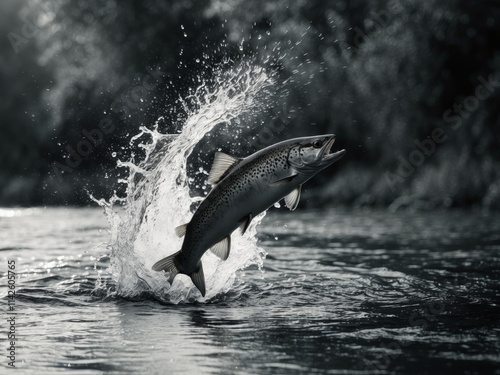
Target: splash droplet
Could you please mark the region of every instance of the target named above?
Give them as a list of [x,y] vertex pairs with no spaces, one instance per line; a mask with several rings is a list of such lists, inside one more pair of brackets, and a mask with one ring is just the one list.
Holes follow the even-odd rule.
[[[214,86],[210,87],[202,80],[200,86],[191,92],[189,99],[179,98],[178,102],[185,113],[177,113],[178,122],[177,129],[171,134],[160,133],[157,128],[141,127],[139,134],[131,138],[131,145],[137,145],[144,158],[140,161],[118,162],[120,167],[128,169],[128,177],[118,180],[126,184],[127,196],[114,195],[109,201],[94,199],[105,211],[112,226],[110,230],[111,265],[109,269],[115,285],[96,284],[96,288],[102,288],[124,297],[133,297],[145,292],[154,294],[158,299],[173,303],[184,301],[202,301],[235,288],[236,272],[253,264],[262,265],[265,252],[257,246],[256,227],[265,214],[261,214],[252,221],[244,236],[233,236],[231,258],[223,262],[209,253],[202,257],[207,289],[206,299],[201,296],[188,279],[179,278],[171,287],[164,274],[151,269],[154,262],[180,249],[183,241],[174,234],[174,228],[192,218],[190,207],[204,198],[203,192],[199,197],[191,197],[189,181],[194,179],[187,174],[187,161],[197,144],[218,124],[230,124],[227,131],[235,137],[240,134],[233,120],[262,106],[262,94],[273,81],[263,68],[246,65],[227,70],[220,70],[214,80]],[[120,210],[114,209],[117,205],[122,206]],[[244,288],[243,283],[237,287]]]

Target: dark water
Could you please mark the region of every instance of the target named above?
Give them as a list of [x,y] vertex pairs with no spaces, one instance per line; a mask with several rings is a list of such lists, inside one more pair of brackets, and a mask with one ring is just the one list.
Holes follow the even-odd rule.
[[260,245],[268,252],[263,275],[255,266],[238,274],[245,284],[203,303],[168,305],[145,294],[133,299],[124,299],[95,287],[99,273],[112,286],[106,271],[109,258],[95,259],[107,253],[108,225],[100,209],[2,209],[0,213],[2,292],[2,373],[8,373],[8,343],[5,324],[8,317],[7,276],[8,260],[15,260],[15,322],[15,365],[21,374],[52,374],[69,371],[75,374],[126,373],[260,374],[443,373],[457,374],[500,373],[500,215],[464,212],[421,213],[374,211],[299,211],[279,215],[270,212],[259,227]]

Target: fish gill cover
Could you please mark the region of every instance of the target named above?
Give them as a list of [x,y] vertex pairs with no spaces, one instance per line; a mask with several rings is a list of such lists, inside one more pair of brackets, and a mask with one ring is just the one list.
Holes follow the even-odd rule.
[[[142,151],[141,160],[118,161],[118,166],[128,169],[128,177],[120,181],[126,185],[126,196],[119,197],[116,192],[110,200],[92,198],[103,208],[110,224],[110,241],[108,245],[111,266],[107,270],[112,279],[100,277],[94,291],[127,299],[149,294],[163,302],[177,303],[209,300],[219,294],[232,291],[239,295],[243,289],[243,280],[237,272],[253,264],[261,268],[266,252],[257,246],[256,227],[264,217],[265,212],[254,219],[243,237],[236,231],[233,235],[231,256],[224,262],[208,251],[202,258],[208,291],[205,298],[201,297],[187,275],[179,275],[170,287],[167,278],[168,274],[152,271],[151,266],[158,260],[180,250],[183,240],[177,237],[174,230],[178,225],[189,222],[192,216],[191,207],[202,200],[202,196],[191,196],[189,183],[192,179],[188,174],[188,159],[199,142],[219,124],[225,124],[231,135],[237,136],[245,121],[232,121],[265,106],[266,93],[275,80],[264,68],[246,62],[231,67],[227,61],[215,73],[211,83],[204,81],[187,98],[179,100],[185,113],[178,117],[182,123],[178,134],[165,134],[159,131],[157,122],[152,129],[141,127],[140,133],[131,138],[130,146]],[[200,172],[207,175],[207,171],[200,168]],[[204,155],[208,160],[213,155]]]

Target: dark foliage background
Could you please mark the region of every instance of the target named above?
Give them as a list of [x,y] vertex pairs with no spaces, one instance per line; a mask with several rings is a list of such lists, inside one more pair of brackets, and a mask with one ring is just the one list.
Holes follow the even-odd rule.
[[[111,0],[80,1],[30,1],[4,0],[0,6],[0,205],[89,204],[86,189],[106,198],[117,186],[116,159],[127,157],[129,140],[141,125],[150,126],[163,115],[162,129],[175,132],[179,96],[184,96],[199,84],[199,77],[208,77],[219,61],[230,58],[236,62],[250,60],[277,72],[278,89],[272,104],[257,121],[281,121],[287,126],[274,141],[297,136],[332,132],[337,134],[338,144],[349,152],[334,172],[316,177],[314,192],[321,204],[413,206],[426,208],[458,206],[500,208],[500,87],[494,83],[500,81],[500,1],[437,1],[432,0],[326,1],[241,0],[181,1],[150,0],[139,2]],[[55,178],[54,163],[65,165],[69,147],[74,147],[99,124],[108,126],[102,141],[74,168]],[[436,127],[442,130],[439,144],[431,138]],[[423,141],[427,146],[427,156],[418,150]],[[241,154],[253,151],[248,144]],[[314,206],[314,199],[304,201]]]

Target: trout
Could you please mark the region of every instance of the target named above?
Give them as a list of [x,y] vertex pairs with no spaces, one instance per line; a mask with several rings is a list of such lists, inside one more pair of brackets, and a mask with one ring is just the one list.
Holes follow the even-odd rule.
[[283,198],[287,207],[295,211],[300,199],[302,185],[318,173],[343,157],[345,150],[332,153],[331,148],[335,141],[335,135],[321,135],[291,139],[272,145],[244,158],[238,158],[221,152],[217,152],[207,181],[214,186],[195,212],[190,222],[174,228],[177,235],[184,238],[181,250],[155,263],[152,268],[155,271],[165,271],[169,273],[169,284],[180,273],[188,275],[202,295],[206,294],[205,281],[201,259],[204,253],[209,249],[222,260],[226,260],[230,253],[232,232],[240,227],[243,235],[253,218]]

